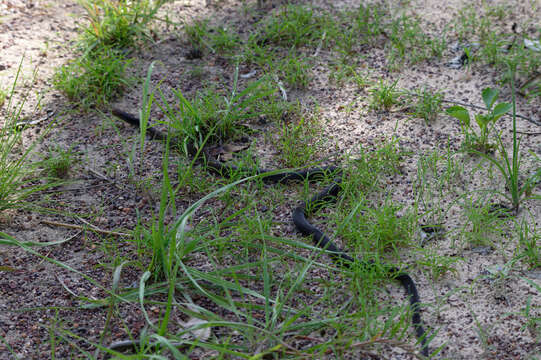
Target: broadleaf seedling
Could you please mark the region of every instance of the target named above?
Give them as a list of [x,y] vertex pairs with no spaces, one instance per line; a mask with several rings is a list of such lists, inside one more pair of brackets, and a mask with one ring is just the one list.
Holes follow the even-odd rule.
[[498,98],[499,93],[498,89],[486,88],[482,92],[482,98],[487,110],[487,114],[475,114],[474,119],[480,130],[478,134],[473,128],[470,115],[467,109],[459,105],[452,106],[446,109],[447,114],[459,120],[465,137],[466,146],[472,147],[475,150],[485,153],[491,152],[495,149],[496,145],[489,142],[489,135],[497,120],[509,111],[512,107],[511,103],[503,102],[495,105]]

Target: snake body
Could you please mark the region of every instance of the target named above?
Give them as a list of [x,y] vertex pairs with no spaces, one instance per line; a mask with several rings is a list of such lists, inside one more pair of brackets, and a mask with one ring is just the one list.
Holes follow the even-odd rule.
[[[336,176],[332,183],[310,199],[295,208],[292,214],[292,220],[297,229],[305,236],[310,236],[315,246],[322,249],[337,263],[347,268],[354,266],[372,266],[371,262],[355,259],[341,249],[326,235],[319,229],[308,221],[307,217],[310,212],[322,207],[325,203],[335,202],[341,189],[341,176]],[[416,335],[421,345],[421,353],[425,356],[429,356],[429,350],[426,337],[421,318],[420,299],[415,283],[409,275],[396,267],[390,266],[385,268],[393,278],[400,282],[409,298],[412,314],[412,324]],[[341,174],[341,169],[332,165],[326,167],[318,167],[297,171],[289,171],[277,172],[276,170],[262,169],[255,170],[255,174],[267,174],[262,180],[268,183],[281,183],[289,181],[296,181],[313,180],[332,173]],[[204,152],[203,158],[194,159],[199,162],[204,161],[208,169],[220,174],[228,174],[242,170],[232,165],[228,165],[214,159]],[[133,115],[118,109],[113,109],[111,114],[135,126],[140,127],[140,120]],[[166,141],[168,135],[153,127],[146,128],[146,133],[151,139]],[[196,156],[196,148],[190,148],[188,151],[191,156]],[[115,350],[114,343],[109,348]],[[134,342],[135,347],[139,342]],[[125,348],[124,341],[122,348]],[[115,349],[119,350],[120,346]]]

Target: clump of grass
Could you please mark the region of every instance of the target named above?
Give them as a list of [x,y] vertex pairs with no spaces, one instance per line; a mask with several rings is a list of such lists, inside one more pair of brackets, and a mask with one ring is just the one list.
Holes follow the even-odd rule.
[[43,165],[44,163],[45,168],[44,170],[48,177],[54,180],[57,179],[64,179],[68,178],[69,172],[73,166],[76,160],[72,148],[66,149],[61,148],[60,146],[56,146],[54,150],[50,151],[48,155],[44,160]]
[[453,265],[464,260],[460,258],[455,256],[451,256],[439,255],[436,251],[432,250],[424,250],[423,256],[415,261],[420,265],[427,269],[432,279],[436,282],[444,276],[450,273],[455,273],[456,275],[457,271]]
[[42,132],[41,137],[32,142],[27,148],[22,147],[22,132],[19,123],[20,116],[24,103],[24,101],[17,105],[12,103],[13,97],[18,79],[21,71],[22,62],[21,60],[9,97],[9,101],[5,111],[7,115],[4,122],[0,128],[0,212],[8,209],[15,208],[29,207],[33,205],[26,202],[27,198],[36,193],[56,185],[55,183],[40,183],[38,180],[39,169],[44,168],[44,161],[34,161],[32,155],[38,141],[48,132],[48,129]]
[[435,120],[442,109],[443,94],[437,91],[433,92],[425,88],[418,90],[416,96],[417,97],[412,114],[415,116],[423,119],[427,122],[431,122]]
[[212,49],[216,52],[230,56],[234,55],[235,51],[239,48],[240,44],[240,38],[236,32],[232,29],[227,27],[217,27],[210,32],[209,38]]
[[496,247],[496,243],[502,239],[504,232],[505,224],[505,220],[500,217],[501,213],[495,212],[491,203],[469,200],[465,203],[464,212],[466,222],[462,233],[465,241],[472,247],[481,246],[488,246],[492,248]]
[[288,5],[278,15],[273,17],[265,24],[258,37],[258,43],[271,43],[280,46],[290,48],[298,48],[304,45],[312,44],[316,43],[322,39],[325,32],[331,31],[333,24],[326,15],[314,15],[314,11],[306,7],[297,5]]
[[112,48],[102,48],[101,50],[86,54],[73,60],[69,63],[60,67],[54,77],[53,82],[56,88],[65,93],[68,98],[73,101],[77,101],[83,108],[98,107],[102,107],[110,101],[121,94],[124,88],[130,85],[133,81],[125,76],[125,71],[131,62],[123,53]]
[[342,85],[347,82],[351,82],[355,84],[359,89],[364,89],[374,84],[373,83],[369,76],[369,71],[359,71],[355,66],[347,64],[343,61],[339,61],[333,65],[331,70],[330,79],[338,85]]
[[291,89],[306,89],[310,82],[311,78],[310,69],[310,65],[306,61],[299,57],[295,56],[291,56],[282,60],[278,65],[278,70],[281,74],[284,79]]
[[201,49],[205,46],[206,42],[206,38],[209,32],[208,27],[208,21],[204,21],[198,20],[200,21],[195,21],[191,24],[185,26],[184,30],[189,42],[194,49]]
[[324,144],[323,136],[321,127],[316,117],[301,116],[298,122],[294,121],[287,123],[283,123],[281,129],[281,133],[276,143],[277,143],[283,163],[288,167],[300,167],[305,166],[314,160],[315,155],[321,151]]
[[398,80],[395,80],[393,83],[389,84],[382,80],[380,80],[377,86],[373,86],[369,91],[372,95],[370,105],[373,109],[389,111],[395,105],[400,103],[400,97],[402,94],[396,87]]
[[349,59],[351,55],[357,52],[360,45],[376,45],[378,40],[385,30],[383,19],[390,14],[381,6],[377,4],[373,4],[367,5],[361,4],[357,10],[347,11],[339,14],[339,26],[334,33],[333,39],[335,40],[338,51]]
[[195,53],[199,52],[202,56],[203,49],[207,49],[214,54],[219,54],[227,57],[234,58],[234,56],[241,45],[241,40],[238,34],[232,29],[226,26],[209,27],[207,20],[199,20],[185,27],[185,31],[188,41],[191,45],[191,53]]
[[0,109],[3,106],[8,95],[8,90],[1,87],[0,88]]
[[[508,64],[514,64],[517,74],[525,79],[536,78],[541,61],[540,52],[526,47],[523,40],[527,39],[515,32],[516,28],[520,29],[523,25],[519,23],[514,26],[512,32],[503,30],[500,19],[513,13],[507,6],[492,6],[480,12],[473,5],[466,5],[459,13],[453,23],[454,30],[461,41],[475,45],[478,49],[474,52],[472,48],[468,49],[468,60],[477,60],[490,64],[500,71],[502,82],[509,83],[511,79],[507,70]],[[528,96],[537,96],[541,94],[541,87],[538,83],[536,89],[535,85]],[[526,94],[526,89],[518,89]]]
[[54,84],[56,88],[65,93],[70,100],[80,102],[83,108],[102,107],[121,93],[126,86],[130,85],[131,81],[124,73],[131,61],[126,54],[126,50],[135,46],[141,41],[151,38],[148,29],[148,25],[155,17],[156,13],[166,0],[140,0],[136,1],[124,0],[115,1],[109,0],[80,0],[85,10],[90,23],[82,35],[78,45],[78,49],[81,55],[67,64],[59,68],[54,78]]
[[168,0],[139,0],[135,1],[127,0],[78,0],[86,11],[87,17],[90,23],[83,34],[82,39],[82,45],[86,48],[99,50],[101,48],[130,48],[136,46],[137,41],[151,39],[148,26],[155,16],[159,8]]
[[474,5],[468,4],[458,11],[458,15],[454,20],[454,30],[461,41],[471,42],[480,38],[482,38],[489,33],[489,29],[491,23],[489,18],[485,16],[480,16],[478,9]]
[[354,244],[357,253],[362,254],[363,258],[377,259],[382,257],[391,250],[397,251],[399,247],[409,246],[411,243],[411,230],[417,218],[410,213],[406,216],[402,216],[403,206],[394,203],[388,197],[381,203],[377,203],[377,206],[373,206],[370,202],[360,201],[361,206],[356,206],[353,211],[349,212],[347,217],[348,221],[341,226],[341,236],[350,243]]
[[527,222],[523,220],[515,225],[515,231],[518,235],[519,245],[517,248],[517,256],[523,259],[523,262],[527,263],[532,268],[541,268],[541,234],[537,230],[535,225],[531,225]]
[[401,169],[401,163],[408,153],[401,149],[396,138],[389,139],[382,139],[382,143],[374,149],[368,149],[360,147],[359,151],[353,158],[349,159],[351,173],[348,177],[347,181],[344,181],[343,191],[346,198],[350,197],[355,199],[362,198],[370,194],[378,194],[384,178],[390,176],[400,173]]
[[391,65],[399,64],[405,61],[409,63],[416,63],[430,58],[434,56],[441,57],[447,45],[445,37],[433,38],[424,32],[418,19],[407,16],[403,16],[393,21],[390,26],[389,37],[389,53],[388,57]]
[[238,66],[235,71],[234,82],[230,93],[223,93],[211,88],[198,93],[191,101],[185,98],[181,91],[175,91],[176,105],[169,104],[163,95],[160,106],[168,119],[168,125],[184,140],[184,152],[188,153],[188,147],[193,145],[198,148],[204,143],[204,139],[210,134],[209,141],[229,138],[242,131],[242,122],[264,115],[268,107],[259,106],[267,99],[272,99],[277,90],[266,77],[250,83],[240,92],[238,88]]
[[354,22],[353,31],[359,34],[362,43],[375,44],[379,36],[383,34],[385,30],[384,21],[385,17],[389,15],[387,10],[385,10],[383,6],[378,4],[369,4],[371,5],[360,4],[358,9],[354,14]]

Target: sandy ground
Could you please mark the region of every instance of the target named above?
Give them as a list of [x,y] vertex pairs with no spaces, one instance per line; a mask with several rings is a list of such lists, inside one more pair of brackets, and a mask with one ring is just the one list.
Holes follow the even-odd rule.
[[[83,155],[70,174],[75,183],[66,186],[61,194],[50,194],[52,207],[64,212],[79,213],[105,230],[132,229],[136,222],[136,209],[146,216],[156,207],[152,191],[143,191],[128,181],[127,155],[136,132],[128,126],[111,120],[110,116],[70,111],[73,107],[50,85],[54,69],[72,57],[70,46],[76,38],[76,29],[83,11],[72,1],[34,1],[4,0],[0,5],[0,83],[4,88],[12,83],[23,54],[22,77],[16,92],[16,97],[29,96],[22,116],[30,119],[45,118],[44,124],[56,119],[57,125],[42,146],[57,144]],[[455,231],[429,244],[427,248],[443,255],[461,258],[455,265],[456,272],[434,282],[428,273],[419,269],[414,274],[424,304],[423,319],[437,333],[431,346],[444,346],[438,358],[447,359],[540,359],[541,348],[539,324],[529,328],[523,315],[527,301],[531,301],[534,316],[540,317],[541,295],[529,281],[541,284],[541,271],[516,264],[504,280],[486,279],[487,268],[506,265],[512,258],[516,246],[507,230],[498,238],[495,250],[469,246]],[[67,290],[90,297],[102,298],[102,291],[79,276],[17,249],[1,247],[0,262],[14,271],[0,271],[0,334],[21,358],[43,359],[50,357],[48,326],[56,326],[70,329],[82,337],[96,341],[105,322],[106,309],[84,310],[76,308],[79,303]],[[397,137],[401,146],[414,154],[404,165],[404,173],[397,180],[393,199],[407,205],[413,203],[412,188],[420,153],[437,149],[443,153],[449,148],[456,150],[462,138],[458,124],[448,116],[441,115],[429,125],[400,111],[381,113],[368,109],[369,94],[351,85],[338,86],[331,83],[325,63],[333,55],[323,49],[314,66],[315,75],[308,90],[289,93],[306,105],[317,98],[325,132],[331,140],[329,148],[339,152],[355,152],[359,146],[369,147],[392,135]],[[23,240],[44,241],[72,238],[62,246],[48,248],[39,252],[63,262],[91,276],[105,286],[110,286],[112,271],[104,265],[116,251],[129,255],[134,244],[98,238],[96,234],[43,224],[42,220],[79,223],[77,219],[61,215],[39,214],[14,211],[0,223],[0,230]],[[480,88],[498,85],[496,72],[487,66],[474,66],[470,69],[450,69],[443,63],[455,55],[450,49],[442,59],[405,67],[400,73],[386,71],[384,49],[375,48],[359,57],[359,66],[372,69],[371,79],[399,79],[399,88],[414,89],[423,85],[442,91],[446,99],[481,105]],[[170,28],[162,32],[160,42],[139,52],[130,73],[143,78],[150,61],[160,60],[152,79],[163,80],[162,87],[178,88],[188,95],[200,87],[200,80],[191,78],[185,70],[199,61],[186,59],[187,49],[179,28]],[[211,7],[203,1],[175,1],[165,7],[174,20],[190,21],[211,16],[213,22],[229,21],[242,24],[238,4],[230,0]],[[410,11],[426,19],[428,28],[437,29],[448,23],[466,2],[456,0],[446,1],[412,1]],[[471,190],[485,187],[489,183],[502,190],[498,176],[489,179],[483,171],[473,171],[476,161],[467,161],[467,165],[456,183]],[[201,64],[208,79],[231,80],[231,67],[217,55]],[[530,18],[532,24],[541,24],[541,11],[532,9],[536,0],[528,2],[508,2],[513,10],[512,22]],[[160,173],[162,156],[160,144],[148,143],[145,154],[145,164],[137,172]],[[540,101],[518,98],[517,113],[541,122]],[[138,306],[122,305],[121,314],[135,333],[145,325]],[[141,87],[135,86],[116,102],[119,107],[132,110],[140,105]],[[457,229],[464,225],[464,217],[457,208],[442,216],[446,229]],[[521,216],[531,214],[537,225],[541,217],[541,207],[538,201],[526,202]],[[541,155],[540,135],[523,137],[524,148]],[[331,2],[313,1],[316,7],[351,7],[354,1]],[[395,284],[389,284],[385,291],[399,303],[403,301],[403,294]],[[139,269],[128,269],[123,279],[126,287],[138,278]],[[520,119],[517,126],[525,132],[538,132],[540,127]],[[121,326],[113,326],[112,340],[126,338]],[[73,349],[61,345],[57,358],[68,358]],[[268,154],[276,151],[260,137],[257,144]],[[0,343],[0,359],[10,358],[6,345]],[[287,204],[280,220],[287,221],[293,203]],[[293,225],[284,226],[285,233],[295,236]],[[510,119],[506,117],[499,125],[501,129],[509,127]],[[194,200],[187,196],[177,206],[186,206]],[[39,129],[28,130],[28,138],[35,138]],[[263,162],[277,165],[269,155]],[[504,130],[504,141],[510,142],[510,134]],[[152,116],[160,118],[161,114],[155,109]],[[510,93],[504,92],[501,97],[508,99]],[[440,199],[444,204],[450,196]]]

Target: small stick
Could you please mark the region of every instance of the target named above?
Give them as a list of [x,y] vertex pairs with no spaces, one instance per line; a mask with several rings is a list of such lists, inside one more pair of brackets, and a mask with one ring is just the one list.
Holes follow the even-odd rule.
[[[517,131],[519,130],[515,131],[519,134],[528,135],[541,135],[541,132],[531,132]],[[512,132],[512,130],[508,130],[511,132]]]
[[[95,232],[107,235],[124,236],[124,237],[128,236],[132,236],[130,234],[100,229],[89,223],[85,221],[82,221],[87,224],[87,226],[83,226],[74,224],[64,223],[54,221],[46,220],[40,220],[41,223],[49,225],[67,228],[72,229],[83,230],[87,230],[89,226],[91,230]],[[81,220],[83,219],[78,218]]]

